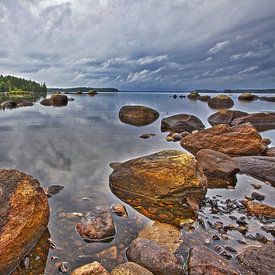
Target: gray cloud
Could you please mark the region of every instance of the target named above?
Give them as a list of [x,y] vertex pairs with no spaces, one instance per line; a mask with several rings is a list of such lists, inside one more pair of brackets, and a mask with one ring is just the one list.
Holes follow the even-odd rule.
[[178,0],[174,1],[158,0],[93,0],[0,0],[0,73],[13,74],[47,82],[48,86],[110,86],[125,89],[171,89],[216,88],[275,87],[275,13],[273,0],[250,0],[233,1],[229,0]]

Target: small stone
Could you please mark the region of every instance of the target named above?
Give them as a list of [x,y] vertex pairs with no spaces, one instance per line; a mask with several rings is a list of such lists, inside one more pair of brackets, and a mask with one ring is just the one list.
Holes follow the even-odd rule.
[[72,275],[89,275],[110,275],[110,273],[99,263],[95,261],[93,263],[87,264],[76,269],[70,274]]
[[167,136],[166,139],[166,141],[171,142],[175,140],[171,137],[171,136]]
[[262,185],[254,183],[252,183],[251,186],[256,189],[261,189],[262,187]]
[[251,193],[251,197],[253,200],[257,200],[261,202],[262,201],[266,198],[266,196],[257,192],[253,192]]
[[139,136],[139,137],[143,139],[147,139],[150,138],[150,134],[143,134]]
[[58,270],[62,273],[67,273],[69,269],[68,268],[68,263],[67,262],[63,262],[58,266]]
[[266,242],[267,244],[268,240],[264,235],[260,233],[256,233],[255,235],[255,239],[260,242],[265,244]]
[[217,235],[212,235],[212,240],[216,240],[214,241],[220,240],[220,237]]
[[30,258],[29,257],[25,257],[21,262],[21,266],[25,269],[28,269],[30,262]]
[[117,215],[120,216],[128,216],[127,210],[126,209],[124,205],[120,204],[115,204],[111,206],[111,211]]
[[237,229],[241,234],[246,234],[247,230],[248,231],[247,227],[243,226],[238,226]]
[[220,254],[221,256],[228,260],[231,260],[232,259],[232,255],[225,251],[222,251]]
[[111,275],[154,275],[149,270],[133,262],[128,262],[121,264],[116,267],[112,270]]
[[236,253],[237,252],[233,247],[229,246],[225,246],[225,249],[230,252],[232,253]]

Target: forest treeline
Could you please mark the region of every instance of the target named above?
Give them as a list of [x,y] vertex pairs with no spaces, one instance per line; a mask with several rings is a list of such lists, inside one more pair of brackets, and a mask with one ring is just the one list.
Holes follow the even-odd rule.
[[9,92],[26,91],[36,93],[45,93],[47,92],[47,88],[45,83],[41,84],[31,80],[26,80],[26,79],[8,75],[6,76],[0,75],[0,92]]

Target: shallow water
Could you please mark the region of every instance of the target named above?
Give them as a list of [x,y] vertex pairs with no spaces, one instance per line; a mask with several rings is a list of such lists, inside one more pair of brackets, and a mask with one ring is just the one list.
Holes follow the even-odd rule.
[[[36,102],[34,106],[0,112],[0,168],[14,168],[25,172],[37,178],[43,187],[54,185],[64,185],[65,187],[59,194],[49,199],[51,211],[51,216],[48,229],[56,248],[49,250],[45,274],[58,274],[57,266],[60,261],[50,257],[54,256],[59,257],[61,261],[68,262],[69,270],[97,259],[109,270],[118,262],[123,262],[125,250],[131,241],[136,237],[139,230],[149,220],[128,206],[129,218],[115,217],[117,234],[111,243],[85,243],[75,231],[75,226],[80,217],[71,217],[65,214],[75,212],[85,213],[100,205],[110,205],[121,201],[109,191],[108,178],[112,170],[108,164],[112,162],[118,162],[149,154],[166,149],[176,149],[183,150],[179,143],[170,143],[165,140],[167,133],[160,133],[160,122],[163,117],[179,113],[186,113],[196,115],[208,126],[207,117],[216,111],[209,108],[207,103],[178,98],[174,99],[167,94],[153,93],[111,93],[109,94],[99,94],[93,97],[86,95],[73,95],[75,101],[71,102],[65,107],[45,107]],[[160,118],[152,124],[144,127],[135,127],[121,123],[118,117],[118,112],[121,107],[129,104],[135,104],[148,106],[160,111]],[[213,189],[208,191],[207,196],[211,197],[219,193],[225,198],[242,198],[243,194],[250,195],[253,189],[249,183],[261,183],[263,187],[259,192],[268,195],[265,203],[274,205],[275,195],[274,188],[257,180],[244,175],[238,175],[238,182],[235,190]],[[265,111],[275,111],[275,103],[256,100],[252,102],[244,103],[237,100],[237,95],[233,95],[235,105],[233,109],[250,112]],[[260,133],[264,137],[269,137],[273,143],[270,147],[275,145],[275,130]],[[257,220],[252,219],[250,225],[257,233],[260,225]],[[152,133],[157,135],[146,140],[138,138],[143,133]],[[241,237],[239,233],[233,232],[231,245],[237,246],[235,239]],[[104,254],[97,254],[109,247],[112,248]],[[226,222],[227,217],[219,217]],[[265,234],[270,240],[272,235]],[[26,270],[21,274],[28,274]]]

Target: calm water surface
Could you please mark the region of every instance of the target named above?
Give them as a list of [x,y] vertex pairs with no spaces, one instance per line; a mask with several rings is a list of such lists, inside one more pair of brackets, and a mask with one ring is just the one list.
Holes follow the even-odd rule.
[[[68,262],[71,269],[95,260],[100,260],[106,268],[110,269],[118,262],[123,262],[125,249],[136,236],[138,231],[149,220],[128,206],[129,218],[115,217],[117,233],[112,243],[85,243],[78,235],[75,230],[75,226],[80,217],[72,217],[66,213],[78,212],[85,213],[100,205],[112,205],[120,200],[110,192],[108,185],[108,177],[112,170],[108,164],[112,162],[118,162],[166,149],[176,149],[183,150],[179,143],[170,143],[165,140],[166,134],[160,132],[160,122],[163,117],[179,113],[189,113],[197,116],[208,126],[207,117],[216,110],[210,109],[206,103],[177,98],[173,99],[168,94],[146,93],[117,93],[115,94],[99,94],[94,97],[84,95],[78,96],[74,95],[75,101],[69,102],[68,106],[59,108],[45,107],[37,103],[31,107],[2,111],[0,113],[0,168],[14,168],[25,172],[37,178],[43,187],[54,185],[64,185],[62,192],[50,199],[51,216],[48,229],[57,249],[49,249],[45,274],[59,274],[56,267],[58,260],[51,260],[52,256],[60,257],[60,261]],[[118,117],[118,112],[121,107],[129,104],[138,104],[152,107],[160,112],[160,118],[151,125],[143,127],[135,127],[121,123]],[[229,198],[240,198],[245,191],[248,196],[253,189],[250,185],[251,182],[261,182],[246,176],[238,175],[238,183],[235,190],[209,190],[207,195],[222,194]],[[233,109],[250,112],[263,111],[275,111],[275,103],[260,101],[245,103],[238,102],[237,95],[233,95],[235,105]],[[261,192],[269,194],[265,202],[272,204],[275,198],[274,192],[269,185],[263,184]],[[275,146],[275,130],[261,133],[263,137],[270,137]],[[139,135],[152,132],[156,136],[146,140],[140,139]],[[258,229],[259,223],[254,219],[251,223]],[[108,256],[99,253],[107,248],[111,248],[106,252]]]

